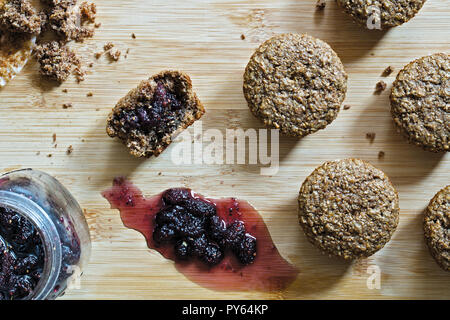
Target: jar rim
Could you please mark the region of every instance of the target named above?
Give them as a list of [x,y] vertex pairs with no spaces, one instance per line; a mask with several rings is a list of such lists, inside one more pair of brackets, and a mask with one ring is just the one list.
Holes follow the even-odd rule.
[[8,191],[0,191],[0,207],[6,207],[11,209],[28,219],[33,223],[38,230],[43,243],[45,258],[42,276],[32,294],[25,299],[32,299],[41,300],[46,298],[52,291],[55,287],[61,271],[62,257],[62,247],[60,237],[56,227],[54,223],[45,210],[35,202],[23,195]]

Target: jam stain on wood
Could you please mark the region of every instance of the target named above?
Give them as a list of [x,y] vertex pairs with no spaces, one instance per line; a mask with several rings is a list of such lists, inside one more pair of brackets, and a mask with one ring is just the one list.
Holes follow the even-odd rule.
[[173,245],[158,245],[153,239],[153,232],[156,224],[155,217],[164,205],[162,197],[163,193],[146,198],[138,188],[130,182],[123,178],[116,178],[113,182],[113,187],[101,193],[110,202],[111,207],[120,211],[122,221],[126,227],[140,232],[146,239],[148,247],[157,251],[166,258],[175,262],[176,269],[192,281],[206,288],[221,291],[255,291],[272,292],[284,290],[295,280],[298,274],[297,268],[288,262],[281,256],[273,242],[267,227],[259,214],[248,202],[234,198],[214,199],[209,199],[190,191],[194,197],[213,203],[216,207],[217,215],[228,224],[238,220],[244,222],[247,232],[257,239],[257,254],[253,263],[245,266],[232,254],[226,253],[224,259],[218,264],[214,266],[209,266],[197,259],[187,261],[178,259],[175,254]]

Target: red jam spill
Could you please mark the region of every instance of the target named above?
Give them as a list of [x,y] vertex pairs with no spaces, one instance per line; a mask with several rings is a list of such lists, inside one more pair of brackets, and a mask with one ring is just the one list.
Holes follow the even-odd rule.
[[205,198],[198,194],[192,193],[194,197],[213,203],[216,207],[217,215],[228,223],[239,220],[245,223],[246,231],[257,239],[257,255],[253,263],[248,265],[241,264],[233,254],[226,254],[223,260],[217,265],[211,267],[196,259],[186,261],[177,259],[172,246],[160,245],[154,242],[152,234],[155,226],[155,216],[163,207],[162,193],[148,198],[144,197],[139,189],[130,182],[122,178],[115,178],[112,187],[101,194],[110,202],[111,207],[120,211],[122,221],[126,227],[136,230],[145,236],[149,248],[156,250],[166,258],[174,261],[176,268],[190,280],[206,288],[225,291],[248,291],[252,290],[269,292],[283,290],[294,281],[298,273],[296,267],[286,261],[279,253],[272,240],[268,229],[259,213],[247,202],[233,198],[217,199]]

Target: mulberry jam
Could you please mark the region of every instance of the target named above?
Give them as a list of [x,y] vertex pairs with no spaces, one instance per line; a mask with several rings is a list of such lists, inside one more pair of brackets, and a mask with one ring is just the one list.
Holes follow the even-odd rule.
[[0,300],[33,299],[54,299],[63,294],[72,276],[76,277],[81,275],[81,271],[87,262],[90,252],[90,240],[88,227],[81,209],[78,204],[65,187],[48,174],[29,169],[10,172],[0,177]]
[[210,199],[183,188],[170,189],[158,195],[146,198],[138,188],[123,178],[116,178],[113,183],[113,187],[101,194],[110,202],[112,208],[119,209],[123,223],[127,227],[138,231],[144,235],[149,248],[157,251],[166,258],[174,261],[176,269],[192,281],[206,288],[225,291],[279,291],[284,289],[295,280],[298,270],[281,256],[274,244],[262,218],[248,202],[234,198]]

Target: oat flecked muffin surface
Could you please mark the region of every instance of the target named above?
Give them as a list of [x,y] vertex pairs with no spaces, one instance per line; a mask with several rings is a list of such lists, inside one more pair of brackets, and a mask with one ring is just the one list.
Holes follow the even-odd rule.
[[381,29],[395,27],[407,22],[417,14],[427,0],[349,0],[337,0],[337,2],[344,10],[348,14],[358,23],[367,27],[367,23],[374,14],[373,8],[376,8],[381,20]]
[[269,127],[279,129],[281,133],[292,136],[302,137],[324,128],[336,119],[347,90],[347,75],[339,58],[329,45],[322,41],[305,34],[282,34],[269,39],[258,48],[251,58],[245,71],[243,88],[245,97],[252,113]]
[[440,267],[446,271],[450,271],[450,184],[435,195],[435,196],[431,201],[425,212],[424,223],[424,233],[426,242],[432,255]]
[[327,162],[316,169],[304,182],[300,190],[298,199],[299,215],[299,221],[309,241],[326,254],[352,260],[370,256],[385,246],[395,231],[399,220],[399,202],[397,192],[385,173],[366,162],[358,159],[347,159],[343,160]]
[[191,80],[187,74],[177,71],[164,71],[146,80],[141,82],[138,87],[129,92],[126,96],[119,101],[109,116],[107,122],[107,132],[110,137],[118,137],[128,147],[131,154],[137,157],[144,157],[157,156],[164,151],[179,133],[192,124],[204,114],[205,110],[197,95],[193,92]]
[[400,132],[412,143],[422,147],[426,150],[434,152],[448,152],[450,149],[450,54],[438,53],[430,56],[423,57],[410,63],[400,71],[393,86],[390,98],[391,102],[391,112],[395,123]]

